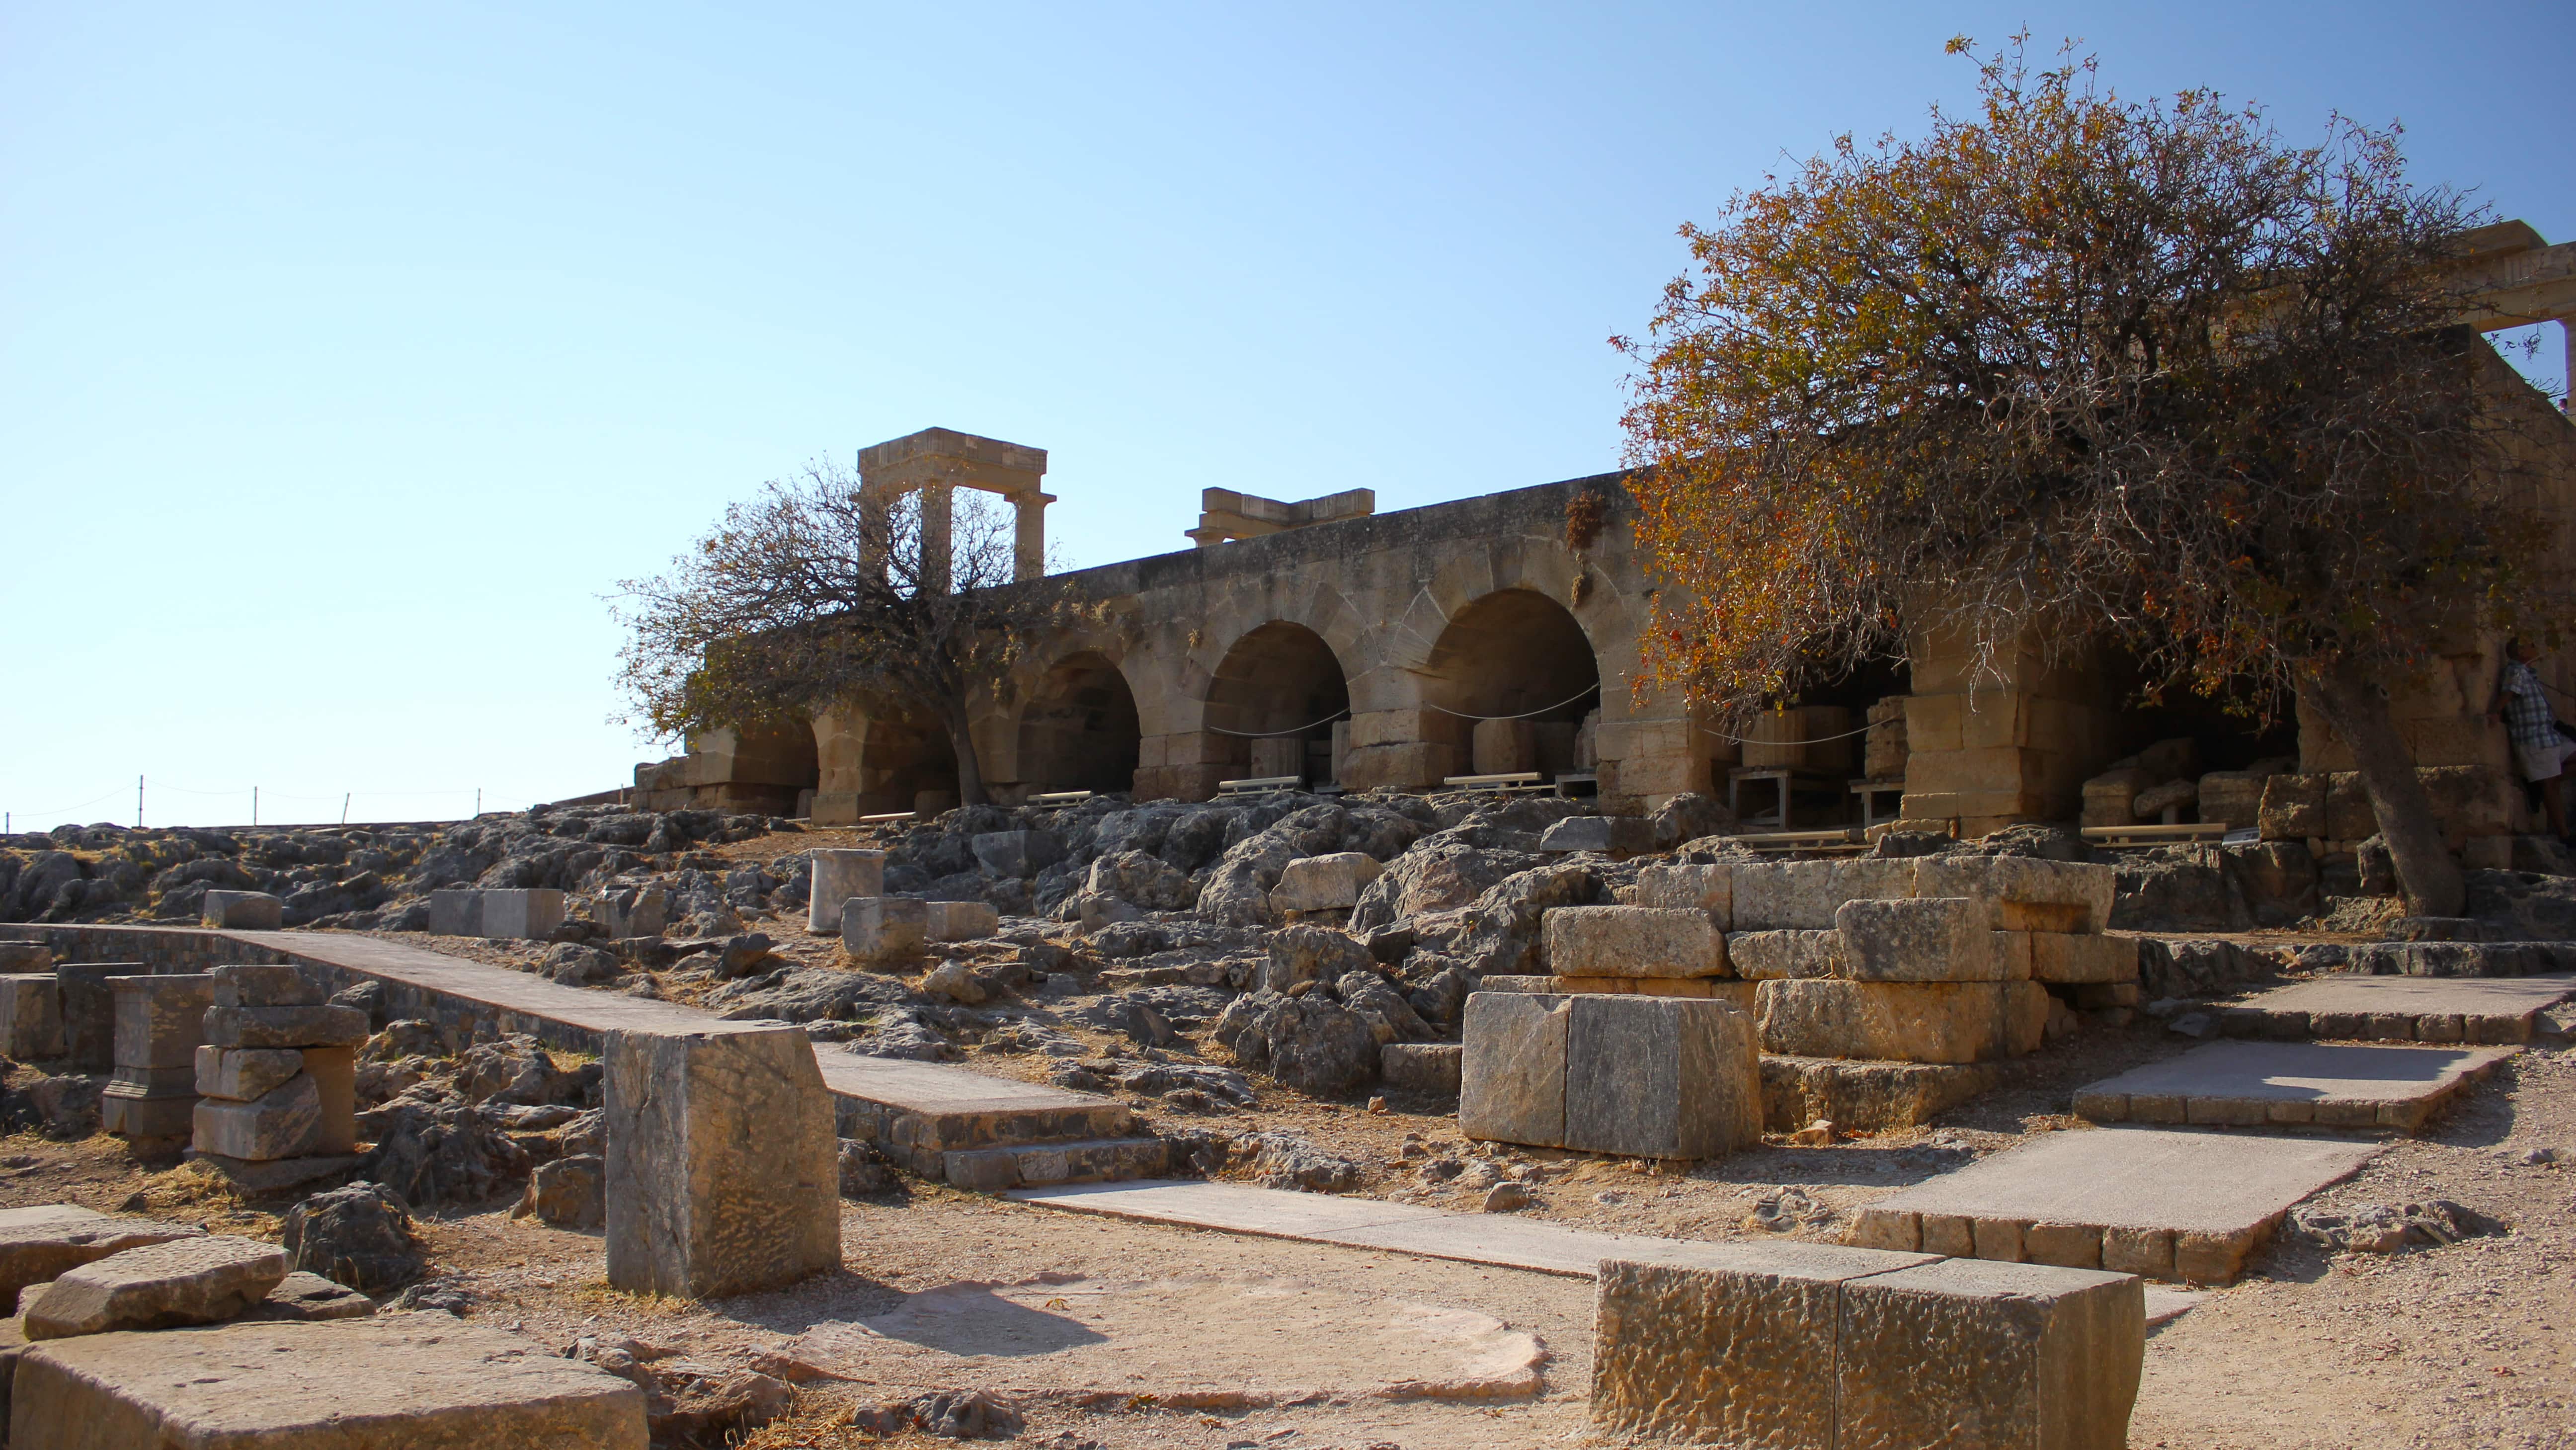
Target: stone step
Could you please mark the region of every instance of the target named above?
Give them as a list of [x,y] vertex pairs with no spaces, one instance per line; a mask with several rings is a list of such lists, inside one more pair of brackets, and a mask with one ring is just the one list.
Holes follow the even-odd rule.
[[1017,1188],[1158,1178],[1168,1171],[1169,1145],[1160,1137],[1133,1136],[1052,1143],[1027,1143],[1008,1146],[949,1150],[935,1155],[916,1153],[908,1161],[917,1171],[960,1188],[995,1193]]
[[2576,991],[2576,975],[2476,978],[2330,974],[2277,988],[2217,1010],[2215,1026],[2223,1036],[2288,1040],[2309,1039],[2505,1045],[2530,1043],[2536,1034],[2539,1013]]
[[2079,1089],[2073,1098],[2074,1113],[2094,1123],[2271,1126],[2391,1130],[2411,1135],[2460,1092],[2522,1048],[2509,1046],[2455,1048],[2347,1043],[2229,1041],[2214,1043]]
[[2365,975],[2452,978],[2510,978],[2576,972],[2576,941],[2485,942],[2481,941],[2402,941],[2360,944],[2346,948],[2346,959],[2339,971]]

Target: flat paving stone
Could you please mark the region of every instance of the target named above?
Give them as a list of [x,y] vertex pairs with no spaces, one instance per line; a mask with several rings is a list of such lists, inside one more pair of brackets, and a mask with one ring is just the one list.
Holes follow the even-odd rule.
[[1464,1213],[1376,1200],[1194,1181],[1164,1181],[1022,1189],[1006,1195],[1020,1201],[1075,1212],[1455,1260],[1574,1277],[1593,1278],[1602,1259],[1707,1267],[1756,1268],[1783,1253],[1795,1255],[1803,1267],[1848,1262],[1857,1273],[1879,1272],[1930,1257],[1809,1244],[1726,1243],[1607,1233],[1505,1214]]
[[2381,1145],[2319,1138],[2124,1127],[2057,1132],[1879,1200],[1859,1214],[1850,1241],[1859,1246],[2098,1268],[2170,1281],[2229,1283],[2295,1203],[2356,1171],[2381,1150]]
[[2500,978],[2389,976],[2332,974],[2272,989],[2225,1009],[2226,1018],[2256,1013],[2260,1020],[2249,1024],[2263,1036],[2485,1044],[2524,1044],[2533,1038],[2538,1013],[2576,991],[2576,974]]
[[2077,1090],[2074,1113],[2093,1122],[2240,1126],[2293,1125],[2338,1128],[2388,1128],[2412,1135],[2450,1098],[2520,1049],[2516,1047],[2459,1047],[2222,1041]]

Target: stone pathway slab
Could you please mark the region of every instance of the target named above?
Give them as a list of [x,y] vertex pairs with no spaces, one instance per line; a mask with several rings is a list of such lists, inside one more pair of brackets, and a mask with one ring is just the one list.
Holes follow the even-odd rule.
[[2074,1095],[2074,1113],[2093,1122],[2240,1126],[2289,1125],[2417,1131],[2448,1099],[2520,1049],[2512,1046],[2462,1048],[2285,1042],[2224,1041],[2087,1086]]
[[2329,1139],[2123,1127],[2055,1133],[1899,1192],[1862,1210],[1851,1241],[1870,1247],[2028,1260],[2143,1274],[2154,1279],[2228,1283],[2294,1204],[2361,1168],[2382,1146]]
[[2482,978],[2333,974],[2272,989],[2225,1009],[2221,1027],[2232,1036],[2516,1045],[2533,1039],[2538,1013],[2576,991],[2576,975]]

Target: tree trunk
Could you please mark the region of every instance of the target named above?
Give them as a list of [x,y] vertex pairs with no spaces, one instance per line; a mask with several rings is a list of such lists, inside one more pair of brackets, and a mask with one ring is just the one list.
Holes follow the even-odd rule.
[[2465,904],[2465,887],[2461,872],[2446,849],[2429,800],[2376,682],[2348,664],[2307,677],[2299,686],[2302,698],[2324,717],[2351,750],[2412,915],[2457,917]]
[[947,732],[956,758],[959,800],[961,806],[980,806],[988,803],[966,709],[963,701],[949,703],[942,712]]

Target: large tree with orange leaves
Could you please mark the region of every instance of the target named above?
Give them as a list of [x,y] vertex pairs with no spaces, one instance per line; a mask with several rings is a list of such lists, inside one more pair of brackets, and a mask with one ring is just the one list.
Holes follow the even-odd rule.
[[1927,135],[1835,147],[1732,201],[1719,223],[1684,228],[1696,267],[1669,285],[1646,339],[1620,342],[1639,365],[1626,424],[1641,540],[1665,585],[1650,651],[1658,676],[1735,719],[1904,646],[1923,629],[1961,632],[1985,652],[2038,646],[2066,657],[2117,640],[2143,661],[2149,688],[2301,698],[2351,744],[2406,893],[2420,912],[2455,914],[2464,893],[2384,700],[2464,626],[2528,626],[2566,604],[2540,565],[2551,538],[2514,440],[2540,416],[2472,333],[2443,277],[2475,215],[2455,193],[2409,183],[2395,134],[2335,119],[2315,146],[2288,145],[2261,117],[2204,91],[2131,104],[2101,88],[2089,59],[2033,69],[2018,40],[1980,64],[1980,107],[1966,117],[1934,111]]

